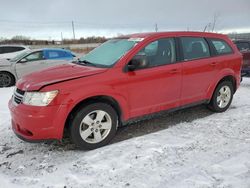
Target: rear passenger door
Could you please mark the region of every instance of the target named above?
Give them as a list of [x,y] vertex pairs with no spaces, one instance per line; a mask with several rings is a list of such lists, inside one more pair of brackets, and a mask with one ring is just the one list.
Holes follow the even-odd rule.
[[179,41],[182,54],[183,64],[183,76],[182,85],[181,100],[181,104],[184,105],[200,101],[205,99],[209,87],[212,82],[214,77],[218,71],[218,63],[215,58],[211,58],[211,50],[207,41],[205,38],[197,37],[180,37]]

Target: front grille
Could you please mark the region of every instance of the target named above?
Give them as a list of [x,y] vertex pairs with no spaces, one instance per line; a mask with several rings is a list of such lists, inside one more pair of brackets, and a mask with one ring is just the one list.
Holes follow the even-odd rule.
[[13,99],[16,104],[20,104],[22,101],[25,93],[26,92],[21,90],[17,88],[16,89],[14,92]]

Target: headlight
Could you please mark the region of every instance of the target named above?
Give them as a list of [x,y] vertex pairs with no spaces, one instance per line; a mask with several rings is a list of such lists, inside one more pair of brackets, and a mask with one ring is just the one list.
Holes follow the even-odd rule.
[[23,104],[34,106],[46,106],[57,96],[58,92],[57,89],[56,91],[44,92],[26,92],[23,99]]

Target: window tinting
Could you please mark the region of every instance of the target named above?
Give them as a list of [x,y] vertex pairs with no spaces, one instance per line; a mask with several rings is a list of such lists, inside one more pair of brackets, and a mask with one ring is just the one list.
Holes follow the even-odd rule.
[[137,55],[145,55],[147,58],[149,62],[149,66],[152,67],[166,64],[170,64],[176,61],[175,44],[175,42],[173,38],[167,38],[165,39],[161,39],[153,42],[148,45],[141,50]]
[[17,52],[25,49],[22,47],[18,47],[4,46],[5,47],[0,47],[0,54],[9,53]]
[[214,46],[218,55],[229,54],[233,53],[232,49],[231,48],[225,41],[216,39],[211,39],[212,43]]
[[249,51],[250,49],[250,44],[247,42],[239,42],[237,43],[236,44],[236,45],[240,52],[241,51]]
[[4,52],[4,47],[0,47],[0,54],[3,54]]
[[191,60],[196,59],[209,57],[210,55],[209,47],[205,39],[204,38],[192,37],[182,37],[181,40],[181,44],[182,44],[184,60]]

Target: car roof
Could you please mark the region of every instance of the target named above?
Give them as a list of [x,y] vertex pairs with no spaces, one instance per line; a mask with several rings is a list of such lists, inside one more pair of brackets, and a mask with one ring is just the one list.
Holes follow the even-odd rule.
[[52,50],[55,51],[59,51],[66,52],[70,52],[70,50],[59,48],[45,48],[41,50],[48,51]]
[[56,51],[69,52],[69,53],[72,51],[68,50],[59,48],[41,48],[39,49],[33,49],[29,51],[31,52],[44,51]]
[[223,38],[225,37],[225,35],[216,33],[203,32],[189,31],[171,31],[167,32],[154,32],[142,33],[138,33],[127,35],[125,35],[117,38],[144,38],[155,37],[164,35],[177,36],[185,35],[196,36],[208,37]]

